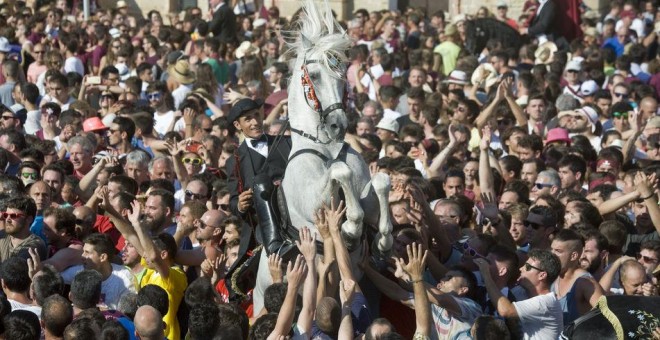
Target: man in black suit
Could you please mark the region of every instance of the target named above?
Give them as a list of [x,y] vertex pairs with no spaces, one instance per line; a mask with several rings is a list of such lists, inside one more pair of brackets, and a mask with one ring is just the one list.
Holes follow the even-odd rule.
[[237,216],[247,217],[249,211],[253,204],[253,188],[257,174],[265,176],[274,183],[280,181],[283,177],[291,147],[290,137],[285,137],[274,147],[275,137],[264,134],[262,116],[260,109],[263,103],[248,99],[241,99],[232,107],[228,116],[228,120],[237,130],[242,132],[245,138],[238,148],[236,155],[226,160],[226,172],[228,176],[228,189],[230,193],[230,210]]
[[[520,34],[527,34],[532,38],[537,38],[540,40],[544,38],[551,41],[555,41],[557,39],[554,20],[555,20],[557,9],[554,0],[539,0],[539,6],[534,17],[531,22],[529,28],[520,28]],[[538,42],[542,43],[543,41]]]
[[210,0],[209,3],[212,14],[212,18],[209,24],[209,29],[213,34],[214,37],[223,43],[235,43],[237,39],[237,28],[235,15],[233,11],[226,2],[226,0]]

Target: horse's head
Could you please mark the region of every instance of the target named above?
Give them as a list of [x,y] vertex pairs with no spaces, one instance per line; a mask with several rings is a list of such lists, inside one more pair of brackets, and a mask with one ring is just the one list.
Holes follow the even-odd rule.
[[300,31],[295,42],[291,47],[295,49],[297,56],[289,85],[289,117],[292,128],[302,131],[314,137],[320,142],[342,142],[348,125],[345,109],[345,102],[347,89],[345,75],[346,51],[350,45],[350,40],[336,22],[326,4],[325,11],[319,8],[311,1],[307,1],[304,6],[305,11],[299,20]]

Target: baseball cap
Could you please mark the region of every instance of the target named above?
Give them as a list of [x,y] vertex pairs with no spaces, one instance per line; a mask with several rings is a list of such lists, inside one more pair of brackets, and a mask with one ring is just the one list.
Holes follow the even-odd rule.
[[595,94],[595,92],[599,90],[599,86],[597,84],[594,80],[587,80],[581,84],[579,91],[579,96],[584,97],[591,96]]
[[581,62],[577,60],[571,60],[567,63],[566,67],[566,71],[572,70],[577,71],[581,71]]

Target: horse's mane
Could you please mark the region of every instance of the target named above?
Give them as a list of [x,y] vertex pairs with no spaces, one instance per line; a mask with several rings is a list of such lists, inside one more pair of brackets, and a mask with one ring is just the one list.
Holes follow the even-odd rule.
[[289,48],[298,55],[305,54],[313,54],[321,56],[317,59],[327,67],[338,73],[343,73],[342,67],[347,60],[345,51],[350,47],[351,41],[345,31],[334,18],[327,0],[323,1],[323,5],[319,6],[312,0],[304,0],[302,10],[295,26],[299,29],[287,32],[292,39],[287,39]]

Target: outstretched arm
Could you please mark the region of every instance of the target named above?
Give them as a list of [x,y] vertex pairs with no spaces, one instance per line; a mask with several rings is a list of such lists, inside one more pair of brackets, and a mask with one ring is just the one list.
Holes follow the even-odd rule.
[[[356,281],[352,271],[350,259],[349,255],[341,235],[340,229],[341,225],[341,220],[347,210],[342,200],[336,208],[334,205],[334,199],[331,199],[331,205],[330,209],[326,209],[326,219],[328,224],[335,249],[336,256],[341,278],[343,280],[349,280]],[[356,282],[355,286],[356,292],[361,292],[359,285]]]
[[491,116],[495,111],[495,109],[500,102],[504,97],[505,87],[504,82],[500,82],[498,86],[496,95],[494,99],[477,117],[474,122],[476,127],[481,130],[487,123]]
[[403,263],[403,259],[400,258],[396,261],[400,262],[406,272],[410,275],[414,293],[414,303],[416,318],[416,334],[420,334],[426,336],[430,336],[431,330],[431,321],[432,323],[430,304],[424,284],[423,275],[425,268],[428,251],[423,251],[422,245],[413,244],[407,246],[407,251],[409,260],[408,264]]
[[479,179],[480,189],[482,194],[487,194],[491,195],[495,198],[494,181],[492,171],[489,160],[489,150],[492,134],[490,126],[486,125],[482,130],[482,136],[481,141],[479,146],[480,150],[479,165]]
[[128,216],[129,221],[135,226],[136,226],[135,231],[138,237],[143,250],[142,256],[148,261],[153,263],[157,272],[165,279],[169,278],[170,266],[161,256],[152,239],[145,233],[143,225],[140,218],[141,210],[141,205],[139,201],[135,200],[131,204],[132,211]]
[[316,247],[315,238],[307,227],[303,227],[299,232],[299,237],[300,241],[296,241],[296,245],[303,256],[308,269],[303,288],[303,304],[302,309],[299,315],[297,324],[300,329],[302,334],[311,334],[312,330],[312,323],[314,319],[314,314],[316,306],[316,300],[315,295],[317,287],[317,277],[315,261],[316,261]]
[[276,322],[275,328],[272,333],[268,336],[267,340],[274,340],[279,339],[280,336],[285,336],[289,333],[294,317],[296,300],[298,289],[300,285],[306,276],[307,270],[303,256],[299,255],[295,261],[295,265],[289,262],[287,270],[288,285],[286,295]]
[[482,276],[488,295],[495,304],[498,312],[502,317],[509,318],[517,318],[518,314],[515,307],[507,297],[502,294],[493,279],[490,273],[490,266],[485,259],[478,258],[474,260],[478,267]]

